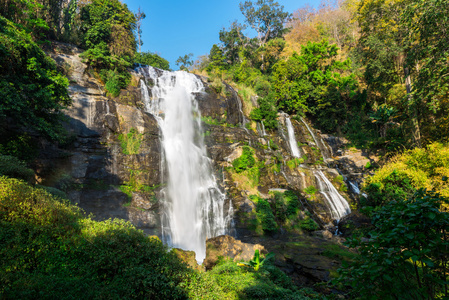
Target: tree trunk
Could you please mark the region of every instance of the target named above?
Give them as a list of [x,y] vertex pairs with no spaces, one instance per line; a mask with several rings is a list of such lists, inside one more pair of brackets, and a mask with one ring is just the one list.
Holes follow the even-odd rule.
[[415,147],[416,146],[420,148],[421,146],[421,137],[419,124],[418,119],[418,115],[416,106],[413,102],[411,91],[412,88],[411,83],[411,79],[408,67],[404,67],[404,71],[406,87],[408,103],[409,113],[411,118],[412,124],[412,130]]

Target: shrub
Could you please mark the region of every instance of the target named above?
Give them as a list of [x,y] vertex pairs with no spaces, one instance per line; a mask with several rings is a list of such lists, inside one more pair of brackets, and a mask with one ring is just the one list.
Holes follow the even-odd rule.
[[443,209],[443,204],[449,204],[449,199],[431,191],[421,189],[408,199],[400,199],[388,202],[373,213],[372,220],[374,228],[368,235],[370,240],[363,240],[359,237],[348,239],[348,245],[352,248],[356,248],[359,255],[354,263],[338,271],[341,276],[338,281],[346,286],[352,287],[351,294],[364,299],[444,299],[448,297],[447,263],[449,258],[447,232],[449,225],[449,213]]
[[277,225],[272,210],[268,201],[259,197],[253,195],[253,196],[250,197],[253,202],[255,202],[256,206],[256,214],[257,218],[261,221],[262,228],[265,233],[272,233],[276,231],[277,231]]
[[118,137],[122,150],[123,154],[129,155],[138,154],[141,144],[143,138],[143,134],[139,134],[135,128],[131,128],[128,134],[120,134]]
[[60,201],[41,188],[34,188],[22,181],[0,176],[0,270],[0,294],[7,299],[35,299],[46,297],[65,299],[103,298],[114,299],[144,298],[159,299],[185,299],[188,295],[183,291],[181,283],[189,281],[190,272],[184,264],[157,239],[147,237],[142,231],[136,230],[132,224],[123,220],[109,220],[98,222],[84,216],[83,212],[77,207]]
[[34,171],[26,167],[25,163],[21,161],[17,158],[13,156],[5,155],[0,155],[0,175],[16,178],[22,179],[27,181],[31,181],[34,176]]
[[251,147],[247,146],[243,146],[243,151],[241,156],[232,162],[233,166],[237,173],[240,173],[248,169],[253,167],[255,164],[254,151]]
[[314,231],[319,229],[319,225],[311,218],[310,217],[306,217],[306,218],[300,221],[300,228],[309,231]]
[[397,156],[381,168],[371,177],[366,180],[364,190],[369,195],[367,205],[375,206],[385,204],[386,202],[400,198],[405,199],[413,195],[415,190],[421,188],[434,189],[438,192],[447,197],[449,196],[449,187],[440,179],[444,177],[449,177],[449,147],[440,143],[431,143],[425,148],[416,148]]
[[38,186],[38,188],[40,188],[46,191],[54,197],[57,198],[68,200],[68,197],[66,193],[65,192],[53,187],[43,186]]
[[305,187],[304,192],[312,196],[314,196],[318,190],[317,189],[315,186],[310,186],[306,188]]
[[101,79],[105,82],[105,88],[108,93],[113,97],[115,97],[119,96],[121,89],[125,89],[129,84],[131,80],[131,76],[129,72],[125,71],[121,72],[119,72],[116,70],[112,70],[102,69],[100,72]]
[[155,53],[147,52],[144,52],[140,53],[135,53],[134,58],[134,63],[137,64],[147,65],[155,67],[164,70],[170,70],[169,63],[168,61],[157,54]]

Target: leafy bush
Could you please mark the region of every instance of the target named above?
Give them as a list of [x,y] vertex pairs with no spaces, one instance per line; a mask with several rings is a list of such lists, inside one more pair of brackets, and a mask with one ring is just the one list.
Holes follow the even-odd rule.
[[313,196],[314,195],[315,195],[318,190],[317,189],[315,186],[310,186],[304,189],[305,194],[306,193]]
[[369,195],[366,205],[375,206],[384,204],[389,201],[408,198],[414,193],[416,189],[422,188],[433,189],[445,196],[449,196],[449,187],[440,179],[444,177],[449,177],[449,147],[440,143],[431,143],[425,148],[416,148],[397,156],[381,168],[371,177],[366,180],[364,191]]
[[259,97],[257,101],[258,101],[259,107],[253,110],[250,115],[251,119],[258,122],[263,122],[266,129],[278,129],[277,114],[277,110],[275,106],[273,95],[271,94],[265,97]]
[[[189,297],[196,299],[291,299],[309,299],[302,294],[292,282],[289,277],[276,267],[270,264],[265,264],[261,266],[259,271],[254,271],[254,268],[240,267],[231,260],[222,260],[210,271],[204,274],[200,274],[202,278],[197,278],[196,282],[200,289],[206,292],[205,294],[197,294],[189,293]],[[195,286],[192,291],[197,289]]]
[[273,233],[278,230],[277,226],[273,212],[268,201],[262,198],[253,195],[253,196],[250,197],[253,202],[255,202],[256,206],[256,214],[257,218],[261,221],[262,229],[265,233]]
[[134,63],[136,64],[147,65],[155,67],[164,70],[170,70],[169,63],[168,61],[157,54],[155,53],[147,52],[144,52],[140,53],[136,53],[134,57]]
[[113,97],[115,97],[119,96],[121,89],[125,89],[129,84],[131,79],[131,77],[130,73],[126,71],[122,72],[118,72],[117,70],[110,70],[104,69],[100,71],[100,76],[105,84],[105,88],[108,93]]
[[143,136],[143,134],[139,134],[135,128],[131,128],[129,132],[126,134],[121,134],[118,136],[118,140],[119,139],[123,154],[130,155],[138,154],[139,152]]
[[233,166],[237,173],[240,173],[248,169],[252,168],[255,164],[254,151],[251,147],[247,146],[243,146],[243,151],[241,156],[232,162]]
[[300,228],[309,231],[314,231],[319,229],[319,226],[312,218],[308,217],[307,217],[302,220],[301,220],[299,224],[300,224]]
[[346,286],[351,286],[351,294],[362,299],[443,299],[448,297],[448,291],[447,262],[449,258],[448,248],[449,244],[447,237],[449,225],[449,213],[443,209],[443,204],[449,204],[449,199],[431,191],[420,189],[417,193],[408,199],[399,199],[387,202],[384,206],[375,211],[372,216],[373,231],[369,233],[369,240],[363,240],[359,237],[348,239],[348,246],[356,248],[360,255],[354,263],[338,271],[341,276],[338,281]]
[[3,155],[0,154],[0,176],[5,176],[22,179],[26,181],[31,181],[34,176],[34,171],[26,167],[25,163],[21,161],[17,158],[13,156]]
[[295,219],[298,213],[300,204],[297,195],[292,191],[285,191],[284,193],[278,192],[273,192],[273,201],[275,209],[275,215],[277,220],[283,223],[288,219]]
[[61,111],[72,103],[67,91],[68,79],[58,72],[55,62],[43,52],[26,32],[17,28],[15,24],[0,15],[0,100],[0,119],[5,122],[0,129],[12,128],[23,132],[23,127],[29,127],[46,136],[57,140],[63,133],[60,123]]
[[57,198],[64,199],[68,200],[68,198],[67,194],[63,191],[53,187],[45,186],[37,186],[37,187],[42,189],[49,193],[50,194],[54,197]]
[[295,158],[286,162],[286,165],[292,170],[296,168],[301,164],[304,163],[304,159],[302,158]]
[[34,299],[46,296],[63,299],[105,298],[128,299],[132,298],[173,299],[185,299],[187,295],[182,288],[182,282],[189,283],[191,271],[172,253],[157,239],[145,236],[143,232],[135,229],[130,223],[122,220],[111,220],[97,222],[83,216],[83,212],[77,207],[60,201],[42,189],[35,189],[21,180],[0,177],[0,270],[0,294],[6,299]]

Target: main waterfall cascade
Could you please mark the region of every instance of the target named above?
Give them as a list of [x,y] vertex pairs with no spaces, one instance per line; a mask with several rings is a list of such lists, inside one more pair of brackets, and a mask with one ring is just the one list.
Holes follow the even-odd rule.
[[[339,220],[343,217],[351,212],[350,207],[346,199],[341,196],[333,185],[321,170],[314,170],[313,172],[318,186],[318,190],[324,198],[328,204],[332,219]],[[297,146],[295,134],[290,118],[287,116],[285,117],[288,133],[289,139],[289,143],[292,153],[294,157],[300,157],[299,150]],[[302,122],[304,123],[315,142],[318,148],[318,144],[315,136],[305,121],[301,119]],[[323,154],[324,162],[326,160]],[[324,142],[322,141],[323,145],[325,146]]]
[[206,252],[205,239],[225,234],[231,226],[232,216],[232,206],[230,202],[226,203],[226,197],[220,190],[212,173],[210,160],[207,156],[202,133],[201,116],[194,94],[203,92],[204,86],[200,79],[194,75],[183,71],[169,72],[145,66],[137,70],[148,80],[153,81],[153,87],[148,87],[142,80],[141,85],[146,111],[155,116],[162,134],[161,143],[163,149],[161,163],[166,186],[163,191],[161,222],[162,222],[162,240],[171,246],[195,251],[197,262],[203,262]]

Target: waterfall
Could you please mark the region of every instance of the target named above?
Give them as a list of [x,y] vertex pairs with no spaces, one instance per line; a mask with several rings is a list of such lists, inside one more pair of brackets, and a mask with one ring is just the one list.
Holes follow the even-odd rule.
[[262,131],[262,135],[265,136],[266,136],[265,126],[264,125],[263,120],[261,121]]
[[[320,147],[318,142],[313,132],[306,122],[301,118],[301,120],[304,124],[312,137],[314,141],[316,146],[320,151],[322,155],[323,161],[326,162],[326,156],[325,158],[324,152]],[[323,141],[324,148],[326,146]]]
[[339,220],[343,217],[351,212],[350,206],[349,205],[345,198],[342,197],[321,170],[313,171],[318,184],[318,189],[321,194],[327,202],[330,210],[332,219]]
[[161,164],[166,186],[163,191],[161,219],[162,223],[162,240],[171,246],[195,251],[197,262],[203,262],[206,253],[205,240],[226,233],[232,222],[232,206],[229,199],[227,211],[225,207],[226,197],[220,190],[212,173],[210,160],[207,156],[202,133],[201,122],[201,116],[194,94],[203,92],[204,87],[200,79],[194,75],[183,71],[169,72],[147,66],[139,68],[138,72],[153,83],[152,88],[147,87],[141,80],[142,94],[146,111],[154,115],[157,120],[161,132],[162,158]]
[[292,154],[294,157],[298,157],[298,159],[301,155],[296,141],[294,129],[292,125],[291,121],[289,117],[286,117],[287,130],[288,132],[289,142]]
[[358,195],[360,194],[360,190],[358,186],[357,182],[354,182],[348,181],[349,185],[350,186],[352,191],[356,194]]

